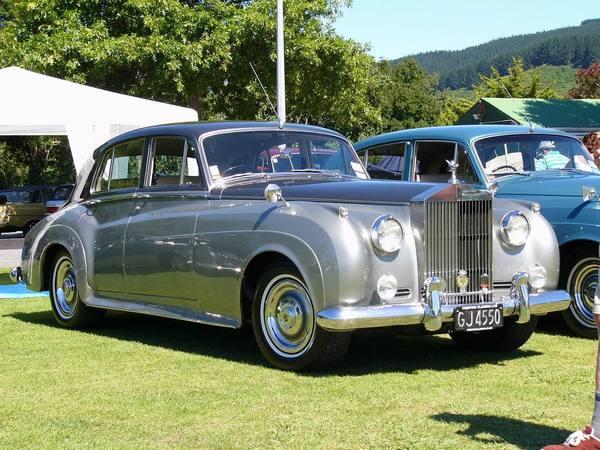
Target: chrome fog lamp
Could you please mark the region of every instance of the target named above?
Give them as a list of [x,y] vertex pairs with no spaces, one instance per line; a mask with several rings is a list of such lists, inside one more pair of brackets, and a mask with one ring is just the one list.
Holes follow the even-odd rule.
[[371,233],[371,240],[374,247],[381,251],[388,253],[396,252],[401,246],[404,236],[403,228],[399,221],[390,215],[383,215],[376,219],[372,226]]
[[528,219],[521,213],[517,211],[510,211],[502,217],[501,226],[501,234],[504,241],[508,246],[517,247],[524,245],[528,238],[530,231],[530,225]]
[[537,290],[542,288],[545,286],[547,277],[547,272],[544,266],[543,266],[537,264],[530,266],[529,271],[530,284],[532,288]]
[[388,301],[395,297],[397,290],[398,284],[396,279],[393,275],[388,273],[383,275],[378,279],[377,284],[377,293],[381,300]]

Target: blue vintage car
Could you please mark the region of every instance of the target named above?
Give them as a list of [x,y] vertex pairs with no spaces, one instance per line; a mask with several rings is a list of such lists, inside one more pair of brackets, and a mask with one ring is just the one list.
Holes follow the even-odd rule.
[[425,182],[452,182],[470,184],[496,192],[496,196],[513,199],[524,199],[538,203],[542,213],[554,227],[561,250],[561,277],[559,285],[570,292],[573,300],[569,309],[562,313],[566,322],[576,335],[592,337],[596,335],[595,325],[592,313],[594,294],[598,281],[600,230],[600,171],[587,151],[578,139],[557,130],[505,125],[473,125],[411,129],[375,136],[355,144],[355,148],[364,161],[371,178],[406,180]]

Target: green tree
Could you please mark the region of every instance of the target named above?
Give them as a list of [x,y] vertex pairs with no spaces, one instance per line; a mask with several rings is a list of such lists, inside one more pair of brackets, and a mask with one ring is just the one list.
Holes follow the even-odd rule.
[[13,0],[0,0],[0,28],[2,28],[12,17],[13,6],[14,6]]
[[587,69],[581,69],[577,72],[576,85],[569,93],[570,98],[574,98],[578,99],[583,98],[591,98],[600,99],[600,62],[592,65]]
[[438,122],[439,125],[454,125],[463,114],[471,108],[476,100],[467,98],[463,96],[458,96],[451,91],[447,91],[443,93],[442,102],[442,110]]
[[[49,0],[21,1],[15,3],[14,18],[0,32],[0,66],[16,65],[43,73],[119,92],[192,107],[198,111],[201,119],[264,119],[274,117],[250,67],[250,62],[255,66],[270,95],[275,97],[275,0],[233,1],[209,0],[111,0]],[[332,23],[347,2],[339,0],[297,0],[286,2],[286,56],[288,109],[291,120],[325,125],[356,137],[364,130],[378,127],[381,120],[378,108],[372,104],[379,77],[375,62],[363,46],[334,34]]]
[[515,98],[555,98],[558,96],[553,87],[542,83],[538,74],[534,71],[528,78],[525,73],[523,59],[518,57],[512,58],[512,63],[508,68],[508,74],[504,76],[493,66],[491,76],[480,75],[482,83],[474,89],[478,97]]
[[442,103],[437,87],[438,81],[437,77],[428,73],[413,59],[407,59],[392,67],[386,61],[380,65],[384,78],[380,92],[380,101],[383,118],[382,131],[390,131],[408,128],[428,126],[437,124],[441,113]]

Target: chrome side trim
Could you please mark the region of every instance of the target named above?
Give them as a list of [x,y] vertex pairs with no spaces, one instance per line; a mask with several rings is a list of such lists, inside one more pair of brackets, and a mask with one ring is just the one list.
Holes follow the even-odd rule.
[[[429,313],[427,304],[415,303],[396,305],[386,305],[362,307],[336,307],[323,310],[317,314],[317,324],[324,329],[335,331],[348,331],[357,329],[393,326],[415,325],[423,324]],[[568,292],[561,290],[528,295],[530,315],[542,315],[552,312],[568,309],[571,300]],[[504,316],[519,315],[521,306],[519,299],[506,296],[499,303],[503,305]],[[442,305],[440,314],[442,322],[451,322],[453,319],[454,305]]]
[[129,301],[124,301],[102,297],[90,296],[85,299],[85,304],[89,306],[112,310],[129,312],[181,320],[197,323],[217,326],[229,328],[241,328],[241,322],[232,318],[195,310],[138,302]]

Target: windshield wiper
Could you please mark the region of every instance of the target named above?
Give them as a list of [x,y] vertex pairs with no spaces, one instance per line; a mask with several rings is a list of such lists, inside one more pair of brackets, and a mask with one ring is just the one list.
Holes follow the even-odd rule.
[[323,170],[319,169],[311,168],[307,168],[305,169],[291,169],[290,172],[301,172],[318,173],[324,173]]
[[491,173],[487,175],[496,177],[503,176],[515,175],[526,176],[531,176],[531,172],[515,171],[511,172],[501,173]]

